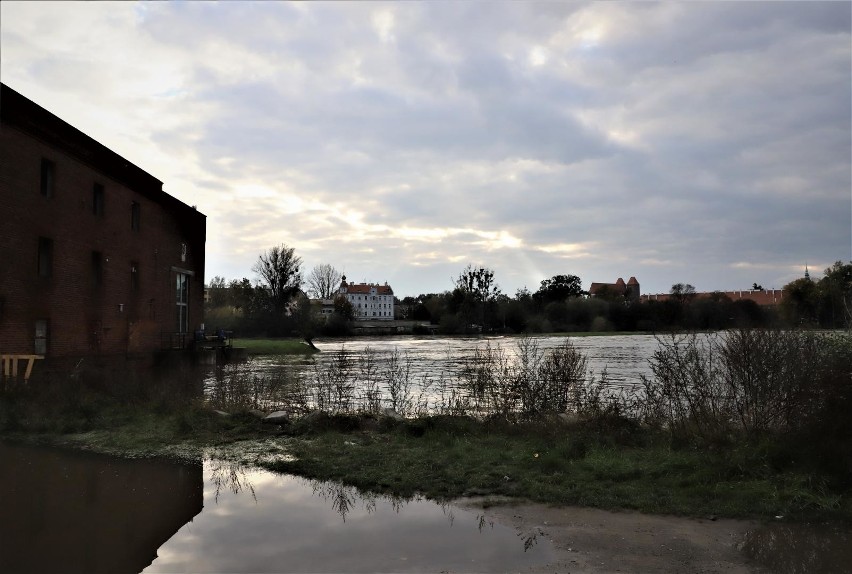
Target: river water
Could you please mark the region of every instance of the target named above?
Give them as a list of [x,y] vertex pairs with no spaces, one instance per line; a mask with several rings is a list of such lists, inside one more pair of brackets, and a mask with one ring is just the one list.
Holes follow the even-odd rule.
[[[475,337],[363,337],[315,340],[314,344],[322,351],[312,355],[265,355],[252,358],[248,363],[226,367],[239,372],[239,376],[255,375],[290,378],[313,384],[317,377],[317,372],[325,369],[342,354],[350,361],[355,386],[364,385],[363,367],[366,357],[370,356],[381,379],[381,373],[395,353],[408,370],[407,379],[411,384],[412,394],[419,395],[425,389],[422,399],[425,403],[435,404],[440,402],[436,389],[445,385],[451,387],[458,385],[465,367],[469,365],[476,352],[487,347],[502,352],[512,361],[517,356],[519,347],[525,340],[536,347],[540,356],[568,341],[586,356],[587,362],[587,381],[605,379],[610,393],[629,395],[639,392],[642,376],[653,376],[648,362],[659,344],[652,334],[575,337],[541,336],[527,339],[517,336]],[[211,372],[204,381],[208,391],[216,386],[218,376]],[[388,390],[383,388],[383,404],[388,405]],[[221,381],[222,369],[217,372]]]
[[[522,338],[517,336],[499,336],[495,337],[402,337],[335,339],[315,341],[315,345],[326,353],[315,356],[322,360],[331,352],[342,349],[355,354],[363,353],[368,347],[382,356],[396,350],[412,359],[413,372],[418,376],[440,372],[455,373],[477,349],[489,345],[493,348],[499,347],[511,355],[516,354],[518,345]],[[586,355],[589,368],[598,375],[606,368],[610,382],[616,385],[632,386],[639,383],[640,375],[651,375],[648,360],[658,345],[654,335],[623,335],[575,337],[544,336],[528,338],[543,351],[562,345],[567,340]]]

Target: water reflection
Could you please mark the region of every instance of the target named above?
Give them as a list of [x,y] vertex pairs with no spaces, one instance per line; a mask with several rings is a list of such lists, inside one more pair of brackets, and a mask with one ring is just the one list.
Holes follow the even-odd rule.
[[227,461],[214,459],[208,461],[206,477],[214,487],[214,502],[218,503],[222,491],[237,494],[246,491],[256,501],[257,499],[253,485],[244,466]]
[[217,460],[204,463],[206,508],[203,513],[159,549],[157,558],[144,572],[342,572],[503,571],[544,564],[554,559],[552,546],[503,526],[485,522],[482,517],[448,504],[442,505],[419,498],[405,499],[368,494],[338,483],[319,482],[231,465]]
[[[540,527],[522,533],[450,504],[439,504],[419,498],[403,499],[363,493],[338,483],[318,482],[251,469],[216,459],[190,465],[156,460],[122,459],[89,453],[0,443],[0,572],[178,572],[362,572],[515,571],[552,563],[555,557],[551,543]],[[748,532],[740,548],[758,566],[778,573],[830,572],[847,571],[852,561],[852,533],[845,526],[775,523]]]
[[203,509],[203,477],[201,464],[178,464],[163,461],[122,459],[88,453],[13,445],[0,443],[0,571],[9,573],[22,572],[105,573],[138,572],[150,564],[156,555],[156,549]]
[[780,523],[763,526],[748,533],[741,546],[744,553],[756,563],[772,572],[780,574],[803,574],[817,572],[852,572],[852,535],[846,526],[823,524],[788,524]]
[[554,559],[551,544],[488,521],[463,509],[418,498],[406,499],[366,494],[337,483],[318,482],[247,468],[219,460],[208,460],[201,465],[142,459],[124,459],[76,451],[0,444],[0,497],[3,519],[0,523],[0,572],[198,572],[328,572],[503,571],[544,564]]

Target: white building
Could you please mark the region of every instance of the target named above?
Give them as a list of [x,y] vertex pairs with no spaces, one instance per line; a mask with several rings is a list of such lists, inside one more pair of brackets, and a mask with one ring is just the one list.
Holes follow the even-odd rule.
[[348,284],[344,275],[338,292],[350,302],[353,308],[355,320],[368,320],[389,321],[394,319],[394,295],[392,289],[387,284],[381,285],[363,283],[357,284]]

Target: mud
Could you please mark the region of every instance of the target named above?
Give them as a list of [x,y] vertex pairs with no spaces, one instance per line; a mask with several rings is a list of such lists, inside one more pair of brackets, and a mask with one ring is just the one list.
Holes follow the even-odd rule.
[[749,573],[766,571],[750,561],[741,548],[747,534],[760,526],[757,522],[725,519],[718,520],[649,515],[631,512],[613,512],[595,509],[571,507],[558,508],[535,504],[513,504],[507,501],[493,506],[478,499],[459,500],[460,506],[478,509],[489,521],[514,527],[523,536],[534,543],[541,539],[551,540],[558,556],[552,563],[525,571],[532,573],[611,573],[620,572],[709,574],[714,573]]

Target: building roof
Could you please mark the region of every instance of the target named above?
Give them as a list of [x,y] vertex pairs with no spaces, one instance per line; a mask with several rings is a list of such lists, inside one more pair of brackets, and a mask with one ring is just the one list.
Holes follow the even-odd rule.
[[605,283],[595,282],[591,283],[588,293],[591,295],[595,295],[602,289],[606,288],[616,293],[624,293],[626,289],[626,286],[622,278],[619,278],[616,283]]
[[381,285],[375,284],[359,283],[361,284],[348,283],[344,280],[341,284],[341,288],[345,288],[347,294],[371,294],[371,290],[375,289],[377,295],[393,295],[393,290],[388,284]]

